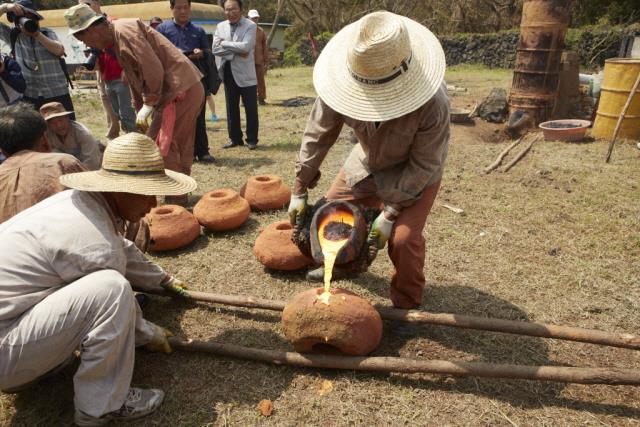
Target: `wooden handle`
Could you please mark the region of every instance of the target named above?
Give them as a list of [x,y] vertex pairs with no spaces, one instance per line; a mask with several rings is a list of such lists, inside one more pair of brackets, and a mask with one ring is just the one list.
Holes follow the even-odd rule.
[[[410,323],[419,323],[513,334],[558,339],[631,349],[640,351],[640,336],[624,333],[615,333],[572,327],[530,322],[508,320],[446,313],[437,313],[415,310],[407,310],[384,307],[376,308],[383,319],[403,321]],[[244,296],[237,296],[191,291],[187,291],[193,300],[242,307],[280,311],[284,310],[285,302]],[[147,293],[162,295],[168,295],[161,290]]]
[[640,371],[628,369],[586,368],[576,367],[534,366],[461,361],[427,360],[392,357],[362,357],[308,354],[271,350],[258,349],[229,344],[195,341],[182,341],[176,338],[169,338],[172,348],[183,351],[199,352],[276,364],[303,367],[385,372],[418,373],[428,373],[461,376],[549,381],[569,383],[622,385],[640,385]]

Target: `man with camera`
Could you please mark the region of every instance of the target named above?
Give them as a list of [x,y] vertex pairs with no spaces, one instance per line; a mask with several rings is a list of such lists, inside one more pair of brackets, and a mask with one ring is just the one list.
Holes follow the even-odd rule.
[[0,39],[12,47],[16,60],[20,66],[27,85],[24,95],[24,100],[32,104],[37,108],[49,102],[61,102],[69,112],[74,110],[69,92],[65,66],[62,57],[65,53],[63,44],[59,42],[56,35],[52,30],[40,27],[40,22],[43,18],[36,10],[31,0],[17,0],[13,3],[5,3],[0,5],[0,16],[6,14],[8,20],[14,24],[14,29],[0,23]]

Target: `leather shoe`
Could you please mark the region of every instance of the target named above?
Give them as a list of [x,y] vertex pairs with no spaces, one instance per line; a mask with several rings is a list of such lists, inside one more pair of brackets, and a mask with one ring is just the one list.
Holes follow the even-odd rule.
[[243,144],[242,142],[238,143],[231,141],[225,145],[223,145],[222,149],[234,148],[232,147],[242,146]]
[[257,144],[250,144],[248,143],[247,145],[249,150],[255,150],[257,148]]
[[198,156],[197,157],[197,161],[201,162],[202,163],[213,163],[215,162],[215,158],[209,154],[204,154],[206,155]]

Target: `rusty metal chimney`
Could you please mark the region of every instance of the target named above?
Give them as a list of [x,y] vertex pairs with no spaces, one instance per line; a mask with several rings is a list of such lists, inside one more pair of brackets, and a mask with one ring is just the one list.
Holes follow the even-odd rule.
[[516,63],[509,102],[510,111],[511,115],[517,110],[522,110],[528,112],[537,124],[546,120],[551,116],[556,99],[558,86],[558,79],[565,35],[570,19],[570,0],[524,0],[520,34],[517,50]]

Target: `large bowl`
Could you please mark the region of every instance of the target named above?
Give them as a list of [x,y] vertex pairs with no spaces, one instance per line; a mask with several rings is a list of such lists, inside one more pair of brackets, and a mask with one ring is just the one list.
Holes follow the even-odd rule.
[[539,124],[539,128],[542,129],[545,140],[550,141],[580,141],[584,139],[587,130],[591,123],[591,121],[575,119],[566,119],[562,120],[555,120],[544,122]]

